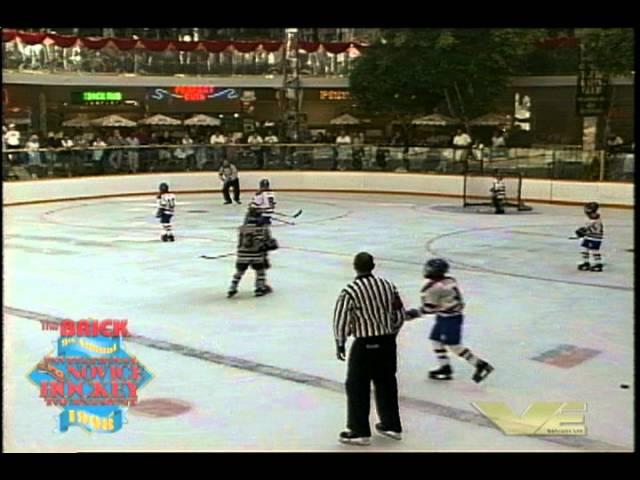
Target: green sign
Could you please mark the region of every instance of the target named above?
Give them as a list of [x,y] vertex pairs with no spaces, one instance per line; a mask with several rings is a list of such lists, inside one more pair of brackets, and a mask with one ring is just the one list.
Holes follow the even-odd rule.
[[122,92],[118,91],[81,91],[81,92],[72,92],[72,103],[77,104],[89,104],[93,105],[108,104],[120,104],[124,99]]

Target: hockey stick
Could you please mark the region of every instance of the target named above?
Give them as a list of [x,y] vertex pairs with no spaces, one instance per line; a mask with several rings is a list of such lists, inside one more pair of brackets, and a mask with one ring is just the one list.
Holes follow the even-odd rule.
[[201,255],[200,258],[209,259],[217,259],[226,257],[231,256],[236,254],[236,252],[230,252],[232,253],[228,253],[214,256]]
[[582,238],[583,237],[572,236],[567,238],[573,240]]
[[302,214],[302,208],[292,215],[280,212],[272,212],[273,215],[277,215],[292,218],[296,218]]
[[289,225],[295,225],[295,223],[294,222],[290,222],[279,218],[273,217],[272,220],[276,221]]

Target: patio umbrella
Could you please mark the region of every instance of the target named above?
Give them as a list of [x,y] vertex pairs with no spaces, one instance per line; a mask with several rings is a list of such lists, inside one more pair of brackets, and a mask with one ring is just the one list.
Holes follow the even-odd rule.
[[461,121],[455,118],[444,115],[437,113],[433,113],[433,114],[421,117],[412,121],[412,124],[416,125],[437,126],[446,126],[457,125],[461,124]]
[[184,125],[193,126],[217,126],[221,125],[221,121],[217,118],[209,116],[203,114],[199,114],[192,117],[184,121]]
[[75,117],[62,123],[62,127],[79,128],[86,128],[91,126],[91,122],[86,115],[79,115]]
[[111,115],[103,117],[91,121],[91,124],[96,126],[103,127],[133,127],[137,126],[137,123],[120,116],[116,115]]
[[330,123],[332,125],[356,125],[360,124],[360,120],[353,116],[345,113],[345,114],[339,116],[331,120]]
[[139,123],[144,125],[161,126],[175,126],[183,124],[181,121],[161,114],[157,114],[150,117],[143,119]]
[[491,126],[506,125],[510,125],[512,121],[512,116],[507,114],[499,113],[490,113],[472,120],[469,124],[473,126]]

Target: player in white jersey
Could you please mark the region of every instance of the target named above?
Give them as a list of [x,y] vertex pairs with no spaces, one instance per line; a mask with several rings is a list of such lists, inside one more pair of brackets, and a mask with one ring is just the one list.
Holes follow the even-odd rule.
[[270,187],[269,179],[262,179],[259,183],[259,191],[254,196],[249,206],[257,209],[261,216],[263,222],[267,225],[271,225],[271,216],[275,210],[276,202],[275,196]]
[[582,249],[582,263],[578,264],[578,270],[588,270],[596,272],[602,272],[603,268],[600,248],[604,235],[603,223],[600,215],[598,212],[599,204],[595,202],[589,202],[584,207],[584,211],[589,220],[586,225],[576,230],[576,236],[583,239],[581,243]]
[[172,229],[171,221],[175,210],[175,195],[169,192],[169,188],[168,184],[163,182],[159,186],[159,192],[157,196],[157,201],[158,209],[156,215],[160,220],[162,228],[162,234],[161,238],[163,242],[171,241],[172,243],[175,239]]
[[429,371],[429,378],[439,380],[450,380],[453,372],[448,358],[447,349],[469,362],[476,369],[472,379],[477,383],[481,382],[493,369],[491,365],[473,354],[470,349],[462,345],[462,332],[464,301],[455,279],[446,275],[450,265],[443,259],[436,258],[427,261],[424,267],[424,276],[427,280],[421,290],[422,305],[420,309],[412,309],[407,312],[410,318],[416,318],[424,314],[435,314],[435,324],[430,335],[439,364],[439,368]]
[[504,205],[506,201],[506,187],[503,181],[503,176],[496,172],[494,181],[490,190],[492,197],[492,203],[495,209],[495,214],[505,214]]

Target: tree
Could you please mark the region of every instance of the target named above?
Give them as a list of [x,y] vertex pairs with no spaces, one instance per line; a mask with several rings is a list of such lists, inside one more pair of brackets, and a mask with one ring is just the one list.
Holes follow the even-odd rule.
[[406,127],[411,119],[418,115],[431,113],[438,105],[446,104],[450,115],[459,116],[466,120],[489,111],[493,103],[509,84],[510,77],[526,54],[534,48],[534,40],[545,35],[542,29],[478,29],[402,29],[384,30],[381,39],[369,48],[357,59],[350,77],[350,86],[352,94],[362,109],[372,114],[389,112]]
[[576,36],[580,39],[583,46],[583,56],[589,59],[598,70],[608,75],[617,76],[629,75],[634,69],[634,31],[630,28],[610,28],[606,29],[576,29]]

